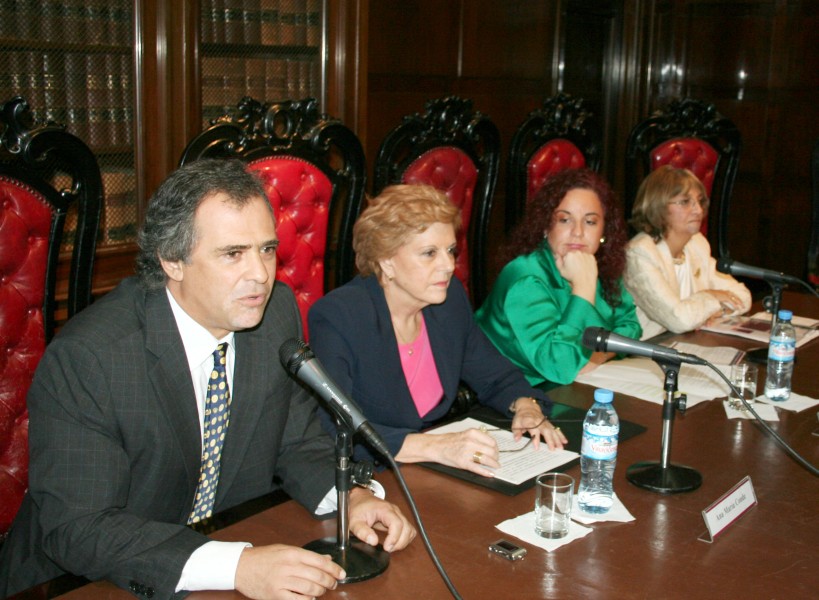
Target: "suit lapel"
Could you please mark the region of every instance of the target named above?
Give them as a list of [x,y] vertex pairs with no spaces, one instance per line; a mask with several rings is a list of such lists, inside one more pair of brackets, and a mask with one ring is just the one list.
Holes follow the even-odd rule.
[[195,395],[184,347],[164,289],[157,293],[149,293],[146,297],[146,346],[155,361],[149,367],[149,376],[158,404],[164,409],[170,428],[173,432],[185,465],[189,483],[195,489],[199,476],[201,460],[201,434]]
[[267,383],[269,370],[276,369],[277,365],[265,365],[263,360],[259,360],[259,356],[267,356],[269,353],[264,346],[265,341],[269,344],[276,343],[271,339],[265,340],[265,336],[252,332],[236,332],[234,336],[235,358],[230,420],[223,450],[217,493],[217,506],[220,499],[230,488],[249,449],[249,444],[263,409],[265,390],[270,389]]

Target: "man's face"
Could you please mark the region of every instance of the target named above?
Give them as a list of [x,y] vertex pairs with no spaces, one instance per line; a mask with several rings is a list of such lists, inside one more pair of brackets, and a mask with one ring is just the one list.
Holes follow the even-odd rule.
[[218,340],[231,331],[238,331],[256,326],[261,320],[274,285],[277,241],[273,214],[266,199],[259,196],[240,207],[230,203],[226,194],[219,193],[206,197],[195,211],[196,242],[188,261],[161,261],[168,278],[168,288],[182,308]]

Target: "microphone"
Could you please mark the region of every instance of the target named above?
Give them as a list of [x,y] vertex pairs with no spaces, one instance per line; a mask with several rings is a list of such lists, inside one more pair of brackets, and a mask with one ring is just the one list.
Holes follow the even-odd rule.
[[305,383],[321,397],[334,415],[343,421],[354,432],[359,432],[380,452],[386,456],[390,457],[390,452],[382,438],[371,426],[355,402],[339,389],[326,372],[310,347],[302,340],[290,338],[280,346],[279,353],[281,363],[287,370]]
[[698,365],[708,365],[707,361],[696,356],[678,351],[661,345],[644,342],[613,333],[603,328],[595,327],[587,327],[584,332],[582,340],[583,345],[593,351],[610,352],[642,356],[661,362],[686,363]]
[[721,257],[717,263],[717,270],[722,273],[729,274],[733,276],[742,276],[755,279],[761,279],[774,284],[787,284],[802,285],[802,281],[795,277],[779,272],[762,268],[751,266],[735,261],[728,257]]

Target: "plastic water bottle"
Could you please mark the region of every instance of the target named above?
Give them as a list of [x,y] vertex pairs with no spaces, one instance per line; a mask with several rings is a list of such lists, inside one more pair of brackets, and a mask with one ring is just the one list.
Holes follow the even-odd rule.
[[791,323],[792,311],[783,309],[778,311],[778,321],[771,332],[767,366],[767,374],[765,386],[765,394],[768,399],[776,401],[785,401],[790,397],[792,375],[795,355],[796,341],[795,330]]
[[605,389],[596,389],[594,395],[594,403],[587,413],[584,421],[581,448],[581,479],[578,490],[578,503],[582,511],[589,513],[600,514],[608,512],[613,503],[613,475],[615,468],[620,425],[618,416],[612,404],[613,391]]

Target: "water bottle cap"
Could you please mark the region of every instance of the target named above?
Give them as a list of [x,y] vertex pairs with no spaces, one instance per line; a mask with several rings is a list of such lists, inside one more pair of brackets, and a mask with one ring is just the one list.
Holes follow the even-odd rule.
[[782,309],[778,311],[778,316],[779,320],[786,320],[788,321],[792,319],[793,314],[791,310],[783,309]]
[[594,401],[602,403],[611,403],[613,400],[613,390],[602,389],[596,389],[594,393]]

